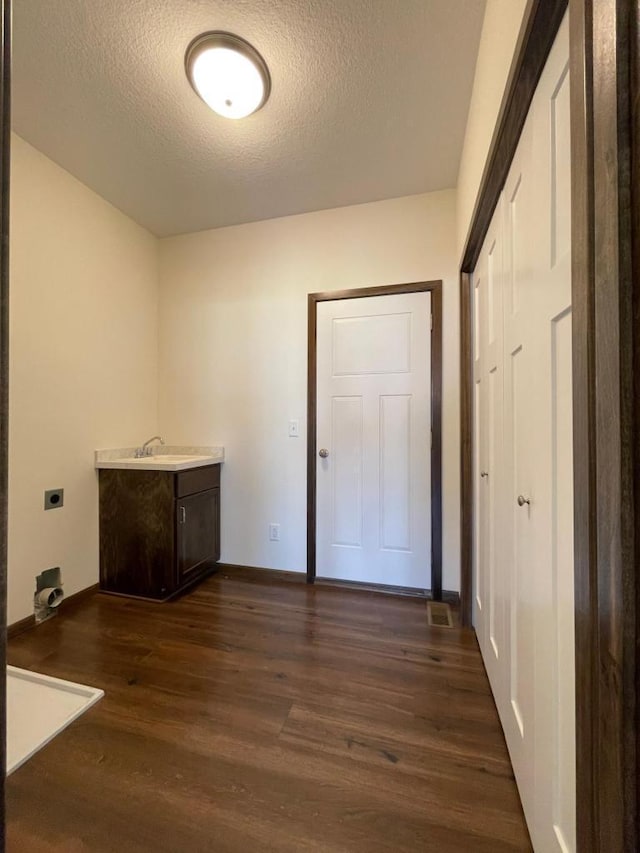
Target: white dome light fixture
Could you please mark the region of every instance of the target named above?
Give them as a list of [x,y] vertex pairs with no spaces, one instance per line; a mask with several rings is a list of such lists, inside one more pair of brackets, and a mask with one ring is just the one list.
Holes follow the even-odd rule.
[[201,34],[193,40],[187,49],[185,57],[185,66],[188,79],[196,92],[209,107],[223,117],[235,119],[246,117],[261,108],[269,97],[271,86],[269,70],[262,56],[244,39],[227,32],[215,31]]

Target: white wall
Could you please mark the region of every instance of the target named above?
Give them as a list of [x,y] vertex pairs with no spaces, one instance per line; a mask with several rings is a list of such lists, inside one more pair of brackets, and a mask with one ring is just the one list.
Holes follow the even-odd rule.
[[[433,279],[444,279],[444,372],[443,435],[444,587],[459,589],[459,471],[458,290],[455,250],[455,191],[444,191],[185,235],[161,241],[160,337],[160,429],[171,443],[221,443],[226,449],[222,488],[222,561],[297,571],[306,571],[306,441],[307,293]],[[288,419],[299,418],[302,438],[287,438]],[[268,542],[268,523],[281,523],[281,542]]]
[[487,0],[479,49],[457,185],[457,261],[461,258],[490,146],[500,109],[527,5],[527,0]]
[[[157,429],[157,240],[17,136],[12,138],[11,234],[9,548],[9,623],[33,613],[34,577],[45,568],[61,566],[67,595],[98,581],[98,491],[92,456],[95,448],[137,444]],[[65,507],[45,512],[43,490],[63,486]]]
[[[161,241],[159,268],[157,240],[18,137],[13,138],[11,269],[11,372],[9,566],[9,622],[30,614],[34,576],[48,566],[61,565],[68,595],[98,580],[97,479],[91,463],[95,447],[134,444],[158,429],[158,275],[160,279],[160,426],[170,442],[223,443],[226,447],[223,506],[223,561],[305,571],[306,477],[305,440],[287,438],[287,420],[299,417],[304,437],[306,388],[306,296],[307,292],[435,278],[444,279],[444,366],[443,440],[444,586],[459,589],[459,429],[457,265],[464,243],[528,0],[487,0],[457,189],[215,230]],[[45,513],[42,507],[44,488],[65,487],[65,507]],[[281,543],[268,543],[267,530],[270,521],[281,523]]]

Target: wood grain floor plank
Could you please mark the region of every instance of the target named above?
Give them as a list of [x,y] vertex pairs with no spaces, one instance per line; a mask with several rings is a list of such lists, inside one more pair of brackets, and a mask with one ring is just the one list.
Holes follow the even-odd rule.
[[182,598],[165,605],[97,595],[71,611],[9,642],[10,663],[105,689],[106,697],[7,780],[8,850],[38,853],[78,852],[241,853],[256,851],[331,853],[430,853],[528,851],[530,846],[502,734],[473,632],[428,627],[424,601],[356,590],[308,586],[299,580],[231,567],[211,578]]

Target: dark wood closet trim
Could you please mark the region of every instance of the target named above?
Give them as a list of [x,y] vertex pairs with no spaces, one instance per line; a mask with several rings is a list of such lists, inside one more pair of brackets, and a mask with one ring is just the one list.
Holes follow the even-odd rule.
[[575,511],[576,641],[578,850],[617,853],[639,849],[638,810],[638,571],[640,456],[640,174],[638,4],[632,0],[571,0],[572,232]]
[[[640,849],[637,721],[640,705],[639,640],[640,590],[636,542],[640,542],[640,289],[640,12],[634,0],[569,0],[571,81],[574,446],[574,521],[576,652],[577,824],[580,853],[618,853]],[[471,624],[473,503],[472,388],[472,328],[471,277],[539,77],[567,5],[566,0],[533,0],[483,179],[461,266],[461,605],[464,624]]]
[[637,336],[640,328],[640,295],[638,291],[640,272],[640,6],[637,2],[630,13],[629,83],[630,87],[629,102],[631,106],[630,125],[630,179],[631,193],[630,206],[631,210],[632,274],[633,327],[636,336],[633,342],[633,386],[632,390],[633,448],[634,455],[632,461],[633,472],[634,514],[633,518],[634,550],[630,573],[635,585],[635,596],[632,600],[635,606],[635,615],[626,621],[630,626],[633,637],[627,639],[635,653],[634,667],[627,667],[627,685],[635,683],[634,705],[635,719],[627,713],[627,726],[632,725],[630,752],[632,759],[626,770],[626,776],[633,778],[635,787],[634,818],[631,824],[630,842],[638,849],[640,841],[640,746],[638,735],[640,712],[640,657],[638,650],[640,643],[640,584],[637,570],[639,559],[638,548],[640,541],[640,343]]
[[466,627],[470,627],[472,623],[472,604],[473,592],[472,588],[473,532],[473,372],[473,310],[471,273],[460,271],[460,376],[461,458],[460,462],[461,490],[461,528],[460,532],[461,550],[461,572],[460,583],[461,605],[460,612],[461,624]]
[[1,124],[0,189],[1,194],[0,213],[0,756],[0,852],[5,850],[5,786],[6,764],[6,695],[7,547],[8,469],[8,409],[9,301],[9,197],[11,120],[10,111],[11,81],[11,0],[0,0],[0,38],[2,58],[0,64],[0,108]]
[[316,422],[317,406],[316,393],[317,303],[327,301],[422,292],[430,292],[433,323],[431,335],[431,401],[432,423],[431,474],[432,587],[431,593],[435,600],[442,600],[442,280],[384,286],[366,287],[332,292],[312,293],[308,295],[308,367],[307,390],[307,583],[314,583],[316,578]]
[[593,150],[592,129],[586,117],[593,114],[591,54],[591,26],[585,14],[586,8],[579,9],[575,3],[571,9],[570,32],[571,58],[571,116],[582,116],[572,129],[571,152],[572,180],[572,332],[574,487],[575,636],[577,649],[582,648],[576,655],[576,758],[577,792],[585,801],[581,823],[577,827],[577,842],[588,853],[601,849],[595,841],[598,823],[596,750],[597,734],[597,699],[593,675],[596,642],[593,633],[596,616],[595,598],[596,534],[591,508],[595,485],[594,401],[593,282]]

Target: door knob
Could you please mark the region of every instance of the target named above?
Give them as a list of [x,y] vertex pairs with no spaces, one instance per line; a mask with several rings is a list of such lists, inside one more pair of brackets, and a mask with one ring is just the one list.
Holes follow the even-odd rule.
[[328,457],[329,456],[329,452],[327,449],[323,448],[319,450],[319,456],[324,459]]
[[488,472],[486,471],[481,471],[480,474],[481,478],[487,478],[488,476]]
[[530,505],[530,499],[526,498],[522,495],[517,496],[517,502],[520,507],[524,506],[526,503],[526,505]]

